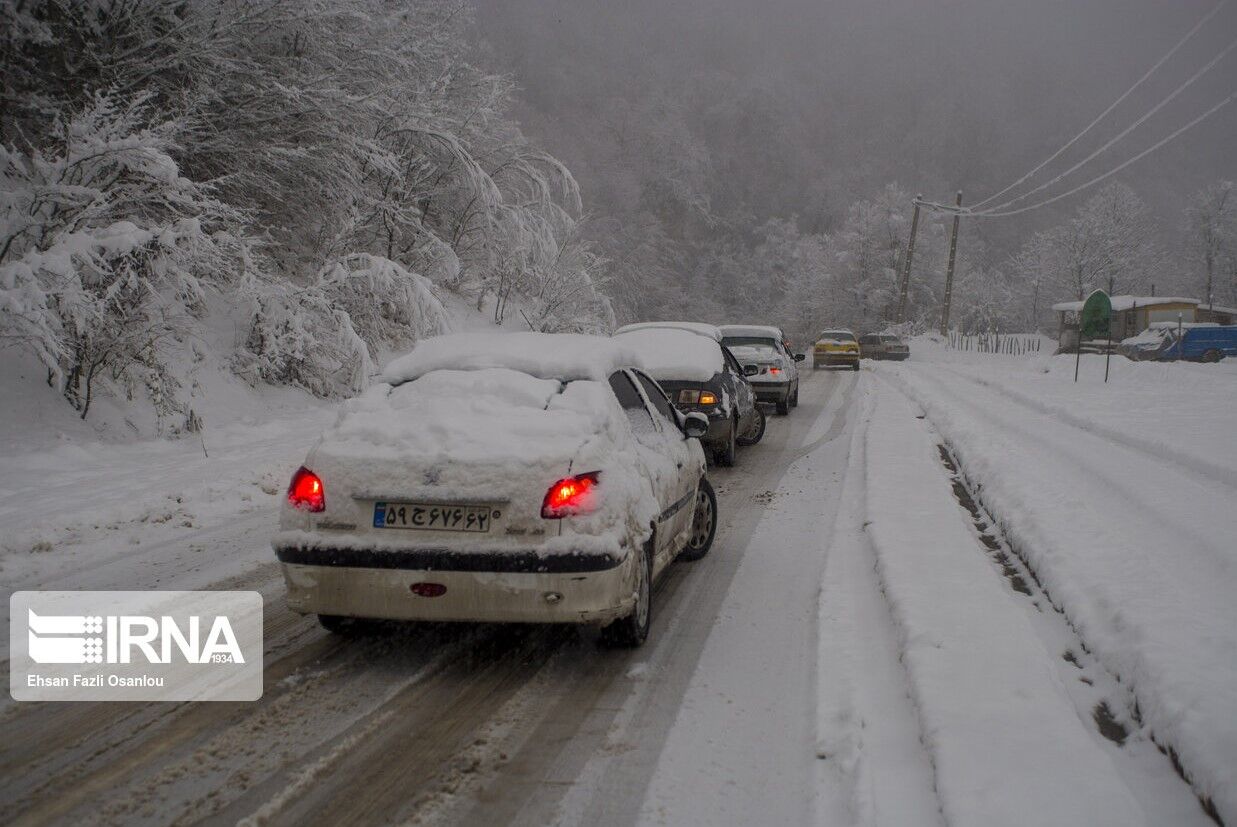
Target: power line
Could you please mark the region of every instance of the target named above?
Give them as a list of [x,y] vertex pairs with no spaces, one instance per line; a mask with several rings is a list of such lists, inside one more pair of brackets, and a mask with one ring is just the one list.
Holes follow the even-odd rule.
[[997,211],[987,211],[975,213],[962,213],[976,218],[991,218],[1011,216],[1037,209],[1075,194],[1112,176],[1163,146],[1204,120],[1237,98],[1237,90],[1200,115],[1151,146],[1112,169],[1068,191],[1039,202],[1013,210]]
[[1080,132],[1045,160],[1005,188],[975,204],[971,210],[976,210],[1022,184],[1064,153],[1099,123],[1149,78],[1187,42],[1213,17],[1230,1],[1221,0],[1211,11],[1204,15],[1186,35],[1182,38],[1139,79]]
[[1210,70],[1237,47],[1237,37],[1231,43],[1210,61],[1132,124],[1081,161],[1045,183],[989,209],[985,212],[999,211],[1051,186],[1079,169],[1117,143],[1155,114]]

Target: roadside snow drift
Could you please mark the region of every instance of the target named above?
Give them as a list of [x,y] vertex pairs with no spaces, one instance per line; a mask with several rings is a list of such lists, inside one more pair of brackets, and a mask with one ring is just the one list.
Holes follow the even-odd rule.
[[1079,723],[1073,703],[1058,679],[1049,653],[985,556],[954,499],[929,435],[901,396],[882,387],[866,436],[867,531],[877,555],[877,570],[894,617],[913,696],[935,770],[936,784],[946,824],[975,826],[1033,824],[1135,825],[1143,823],[1142,813],[1096,740]]
[[1237,822],[1237,542],[1237,440],[1233,438],[1234,404],[1237,399],[1237,365],[1139,364],[1114,356],[1109,384],[1103,384],[1103,357],[1083,357],[1082,382],[1072,382],[1074,356],[1028,358],[959,354],[921,340],[912,363],[876,366],[877,371],[917,402],[953,450],[980,500],[1100,661],[1134,691],[1146,730],[1161,744],[1174,750],[1195,790],[1230,824]]

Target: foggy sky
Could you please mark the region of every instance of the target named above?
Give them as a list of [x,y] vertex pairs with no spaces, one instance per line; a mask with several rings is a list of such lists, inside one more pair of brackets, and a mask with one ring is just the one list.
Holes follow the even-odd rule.
[[[577,171],[587,197],[605,171],[591,168],[589,121],[612,99],[664,95],[700,113],[711,97],[757,88],[751,115],[770,117],[757,129],[688,113],[694,129],[717,141],[730,163],[769,171],[744,189],[756,212],[778,212],[783,192],[796,213],[819,212],[825,224],[849,201],[872,194],[888,180],[942,200],[961,187],[972,202],[1004,186],[1061,145],[1129,86],[1213,5],[1212,0],[664,0],[593,2],[589,0],[478,0],[477,30],[501,68],[514,72],[522,90],[518,116],[528,132]],[[1120,175],[1171,222],[1193,192],[1217,178],[1237,178],[1237,104]],[[1139,116],[1237,36],[1237,7],[1229,7],[1054,170],[1064,170]],[[1069,180],[1078,183],[1128,158],[1237,88],[1236,53],[1137,131]],[[1012,242],[1034,227],[1059,221],[1082,200],[1082,194],[991,232]],[[771,164],[761,130],[801,149]],[[803,176],[819,180],[827,194],[805,195]],[[728,129],[744,137],[736,146],[727,143]]]

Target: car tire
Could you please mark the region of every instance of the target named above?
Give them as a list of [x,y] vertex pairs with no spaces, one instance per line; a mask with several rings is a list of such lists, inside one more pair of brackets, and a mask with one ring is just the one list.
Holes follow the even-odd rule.
[[858,361],[857,361],[853,364],[852,369],[854,371],[859,371],[860,369],[860,365]]
[[789,401],[790,408],[797,408],[799,403],[799,384],[796,382],[794,389]]
[[1208,363],[1213,363],[1218,362],[1225,356],[1219,349],[1209,349],[1201,355],[1201,361]]
[[714,451],[714,462],[717,466],[724,467],[734,467],[736,460],[737,424],[732,419],[728,432],[728,437],[726,443]]
[[353,636],[363,633],[368,625],[363,619],[346,616],[319,614],[317,618],[319,623],[324,629],[332,634],[346,636]]
[[786,399],[775,402],[776,413],[780,416],[784,416],[788,415],[790,407],[790,399],[789,392]]
[[652,565],[654,537],[650,535],[641,552],[641,564],[638,570],[642,576],[638,579],[636,587],[636,602],[630,614],[607,625],[601,630],[601,642],[607,646],[617,648],[637,648],[647,639],[651,623],[652,605]]
[[757,444],[762,438],[765,432],[767,423],[763,409],[758,405],[756,405],[754,411],[758,421],[742,436],[735,439],[739,445],[748,446]]
[[680,555],[681,560],[695,561],[704,557],[710,549],[715,536],[717,524],[717,509],[715,492],[706,477],[701,477],[698,487],[696,509],[693,514],[692,523],[687,542]]

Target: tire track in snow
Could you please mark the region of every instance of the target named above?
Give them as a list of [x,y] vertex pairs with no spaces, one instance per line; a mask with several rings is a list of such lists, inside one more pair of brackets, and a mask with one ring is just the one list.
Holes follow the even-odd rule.
[[[1223,575],[1232,563],[1231,554],[1214,545],[1212,539],[1198,534],[1187,518],[1175,513],[1166,515],[1164,506],[1130,480],[1153,478],[1157,472],[1181,475],[1180,466],[1166,466],[1163,460],[1136,447],[1123,446],[1083,429],[1074,429],[1087,447],[1082,451],[1064,449],[1051,435],[1057,419],[1032,409],[1019,409],[1020,423],[999,415],[1001,404],[983,404],[974,395],[953,394],[949,401],[1007,436],[1009,446],[1029,442],[1047,456],[1071,469],[1073,474],[1100,484],[1086,488],[1089,499],[1105,501],[1079,512],[1081,518],[1093,520],[1095,514],[1119,515],[1125,523],[1136,526],[1143,546],[1175,550],[1197,557],[1192,563],[1185,558],[1140,557],[1142,581],[1156,591],[1155,599],[1173,605],[1188,592],[1190,605],[1224,604]],[[1179,689],[1179,682],[1165,686],[1140,646],[1134,652],[1102,651],[1097,654],[1107,674],[1131,689],[1136,707],[1148,720],[1144,732],[1168,758],[1209,816],[1220,819],[1206,789],[1200,787],[1187,750],[1184,762],[1174,737],[1181,700],[1160,698],[1160,693]],[[1020,548],[1018,537],[1009,534],[1011,516],[976,484],[971,486],[974,498],[1001,528],[1004,540],[1028,563],[1024,567],[1052,605],[1063,610],[1065,621],[1082,648],[1087,644],[1076,613],[1100,627],[1099,634],[1113,634],[1104,624],[1116,623],[1118,632],[1134,620],[1120,616],[1109,622],[1076,597],[1062,601],[1052,597],[1051,591],[1078,591],[1055,572],[1035,570],[1028,549]],[[927,411],[929,420],[946,413],[938,403],[929,402],[901,370],[881,370],[879,376],[890,387]],[[1223,504],[1225,495],[1183,478],[1191,493],[1187,507],[1197,509],[1199,514],[1230,514]],[[1106,473],[1095,459],[1105,451],[1123,451],[1122,478]],[[946,437],[946,443],[966,476],[969,462],[991,463],[993,457],[968,455]],[[1047,541],[1031,528],[1026,542],[1043,546]],[[1007,396],[973,381],[972,386],[1000,399]],[[1121,611],[1101,594],[1090,597],[1113,611]],[[1199,629],[1196,634],[1214,637],[1218,632]],[[1205,568],[1218,565],[1209,579]],[[1204,712],[1191,711],[1194,719]],[[1181,543],[1181,533],[1190,540]]]
[[[789,426],[770,430],[762,443],[743,450],[737,468],[710,470],[722,503],[717,545],[703,561],[673,566],[661,584],[665,597],[659,597],[649,644],[634,653],[604,653],[555,664],[562,674],[560,691],[504,772],[486,780],[476,805],[459,811],[455,820],[469,824],[538,824],[552,822],[607,824],[635,824],[659,757],[716,617],[766,505],[751,496],[763,490],[774,490],[795,458],[841,433],[839,429],[806,446],[801,441],[822,415],[839,417],[855,387],[855,375],[849,373],[839,381],[812,382],[812,396],[805,397],[797,417],[777,417],[770,422]],[[636,663],[643,669],[639,678],[622,680]]]
[[[538,692],[539,705],[508,725],[515,741],[526,746],[520,757],[535,775],[557,772],[572,780],[599,751],[619,759],[622,779],[592,791],[584,806],[612,822],[631,822],[712,620],[740,560],[720,566],[717,551],[703,562],[674,566],[657,586],[656,636],[644,650],[632,653],[599,650],[567,629],[522,630],[527,647],[505,644],[502,629],[462,627],[386,639],[341,640],[321,633],[312,622],[281,608],[267,613],[266,695],[257,704],[82,706],[80,715],[25,708],[4,722],[20,726],[19,739],[0,751],[0,760],[20,770],[3,776],[0,793],[22,823],[57,823],[87,814],[104,823],[228,820],[262,813],[276,821],[311,818],[322,800],[297,782],[324,760],[341,805],[350,799],[349,791],[377,774],[387,780],[375,799],[413,818],[464,802],[471,778],[483,770],[501,785],[509,765],[473,742],[473,735],[495,725],[496,705]],[[775,486],[792,459],[840,434],[845,422],[835,422],[813,445],[793,445],[854,379],[822,383],[814,417],[777,418],[763,444],[743,450],[740,469],[716,473],[728,505],[730,531],[718,543],[743,551],[765,504],[750,500],[752,492]],[[94,580],[110,566],[119,579],[149,560],[162,564],[168,588],[182,572],[197,569],[202,581],[279,592],[277,569],[247,538],[257,523],[271,516],[262,510],[230,524],[198,528],[192,539],[221,542],[240,568],[225,578],[208,579],[211,551],[193,556],[181,551],[187,536],[161,541],[91,566]],[[567,785],[542,784],[538,777],[534,796],[507,802],[518,815],[526,802],[555,811]],[[635,749],[611,754],[612,735],[599,725],[627,713],[622,734]],[[418,736],[433,744],[402,761],[389,758]],[[480,660],[458,659],[460,645],[473,654],[495,644]],[[627,676],[636,662],[651,665],[645,679]],[[455,659],[446,670],[416,671],[428,663]],[[458,762],[479,754],[483,764],[476,773]],[[614,806],[623,792],[636,796],[625,809]],[[367,747],[375,733],[385,749]],[[64,586],[79,585],[66,575]]]
[[925,747],[923,726],[914,702],[890,606],[876,574],[876,552],[866,531],[866,430],[873,402],[869,389],[863,400],[863,411],[853,433],[847,480],[830,544],[832,548],[824,571],[819,610],[817,748],[821,795],[841,785],[839,794],[846,797],[846,812],[827,817],[825,801],[819,803],[817,815],[819,824],[849,823],[867,825],[922,827],[944,824],[931,754]]

